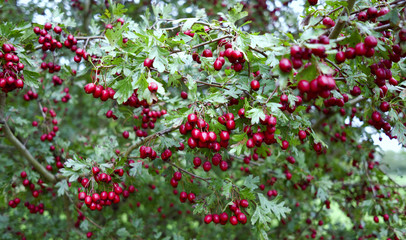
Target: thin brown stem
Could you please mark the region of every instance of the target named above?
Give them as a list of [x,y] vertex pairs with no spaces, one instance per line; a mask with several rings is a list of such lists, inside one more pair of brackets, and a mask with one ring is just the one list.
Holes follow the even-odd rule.
[[224,36],[210,40],[196,45],[191,48],[192,49],[194,49],[208,44],[219,41],[220,40],[228,38],[232,38],[234,36],[230,35],[225,35],[227,36]]
[[169,162],[167,163],[174,167],[187,174],[194,177],[202,180],[206,182],[207,182],[212,179],[210,178],[204,178],[196,175],[176,165],[173,163]]

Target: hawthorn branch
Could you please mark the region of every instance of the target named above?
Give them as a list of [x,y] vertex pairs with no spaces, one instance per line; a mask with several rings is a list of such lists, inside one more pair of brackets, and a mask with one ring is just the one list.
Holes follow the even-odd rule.
[[334,9],[328,13],[322,16],[320,20],[315,24],[311,27],[314,27],[318,25],[322,22],[324,18],[343,8],[345,6],[340,6],[342,7],[339,7],[335,9]]
[[85,41],[90,40],[99,39],[103,39],[106,37],[104,36],[89,36],[87,37],[76,37],[75,36],[76,40],[80,41],[78,40],[87,40]]
[[226,87],[221,85],[215,84],[213,84],[205,82],[199,80],[195,80],[195,82],[201,84],[209,86],[216,87],[228,90],[230,90]]
[[259,53],[265,57],[266,58],[268,58],[268,55],[264,52],[251,46],[249,46],[250,49]]
[[[329,38],[332,39],[336,39],[339,35],[346,24],[348,22],[341,20],[339,20],[331,33],[330,32]],[[348,16],[351,12],[354,5],[356,1],[357,0],[348,0],[347,8],[346,8],[342,11],[340,15],[343,16]]]
[[7,123],[6,119],[4,119],[4,109],[6,101],[6,94],[1,92],[0,97],[0,114],[4,121],[3,130],[5,136],[15,147],[28,161],[42,176],[50,182],[56,182],[56,180],[55,176],[48,171],[37,161],[20,141],[12,132],[10,128]]
[[206,182],[207,182],[212,179],[210,178],[204,178],[196,175],[176,165],[173,163],[169,162],[167,163],[174,167],[187,174],[194,177],[202,180]]
[[[397,5],[397,3],[401,3],[398,5],[404,4],[401,2],[405,1],[404,3],[406,3],[406,1],[405,0],[396,0],[390,3],[389,4],[390,5]],[[363,8],[357,11],[352,12],[350,15],[358,14],[358,13],[369,9],[367,8]],[[385,7],[389,5],[387,4],[389,3],[384,3],[386,4],[381,4],[377,6],[374,7],[378,8]],[[395,7],[397,6],[393,6]]]
[[137,143],[130,146],[125,153],[124,156],[125,157],[127,158],[132,151],[137,148],[150,141],[151,140],[170,132],[171,132],[177,129],[180,125],[181,124],[176,124],[169,128],[167,128],[158,132],[155,133],[147,137],[141,141],[137,142]]
[[192,49],[194,49],[208,44],[219,41],[220,40],[228,38],[232,38],[234,36],[230,35],[225,35],[227,36],[224,36],[210,40],[196,45],[191,48]]

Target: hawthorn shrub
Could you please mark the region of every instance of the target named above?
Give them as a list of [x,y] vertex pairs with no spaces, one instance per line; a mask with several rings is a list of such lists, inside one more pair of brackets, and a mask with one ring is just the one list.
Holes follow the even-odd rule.
[[[44,25],[32,23],[33,10],[22,10],[28,13],[20,23],[7,14],[23,11],[6,1],[0,13],[3,21],[0,27],[0,116],[1,210],[0,227],[3,239],[162,239],[401,239],[405,238],[405,188],[385,172],[380,161],[382,153],[371,139],[372,134],[384,134],[405,146],[406,6],[406,0],[385,1],[367,0],[329,1],[307,0],[299,23],[287,0],[280,7],[280,1],[254,1],[247,3],[196,2],[190,6],[192,12],[177,8],[180,3],[139,6],[149,2],[118,4],[111,2],[72,1],[67,13],[54,9]],[[81,28],[77,23],[81,15],[85,17]],[[141,15],[135,22],[132,12]]]

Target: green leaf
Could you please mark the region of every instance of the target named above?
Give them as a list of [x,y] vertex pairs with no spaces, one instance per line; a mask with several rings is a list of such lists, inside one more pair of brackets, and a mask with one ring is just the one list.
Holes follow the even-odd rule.
[[237,21],[247,16],[248,16],[248,12],[244,11],[242,11],[243,7],[243,5],[239,3],[237,3],[235,7],[231,9],[228,13],[228,20],[233,24]]
[[389,21],[393,24],[397,26],[400,21],[400,17],[399,19],[400,13],[399,15],[399,10],[395,9],[392,9],[390,12],[384,15],[377,18],[377,21],[381,22],[384,21]]
[[265,213],[273,213],[279,221],[282,218],[280,217],[286,218],[286,214],[290,212],[292,210],[289,208],[284,206],[285,203],[283,201],[278,204],[277,205],[277,201],[281,198],[279,196],[271,201],[269,201],[262,193],[258,193],[258,195],[261,206],[265,211]]
[[318,73],[316,65],[312,63],[311,65],[307,67],[302,69],[296,76],[296,79],[301,80],[305,80],[310,81],[314,79],[318,76]]
[[130,176],[135,177],[136,175],[140,175],[142,170],[142,162],[133,162],[135,163],[131,163],[130,166],[131,167],[129,173]]
[[122,104],[123,102],[127,101],[129,97],[134,93],[131,81],[131,76],[128,76],[128,77],[122,80],[118,81],[117,80],[113,86],[114,89],[116,89],[116,94],[115,92],[114,98],[117,100],[118,104]]
[[243,185],[247,187],[251,190],[256,190],[254,189],[258,188],[258,184],[260,181],[258,176],[257,175],[254,179],[253,176],[254,175],[249,175],[249,176],[245,178]]
[[130,237],[130,233],[125,229],[127,228],[121,228],[117,230],[117,235],[121,238],[126,238]]
[[39,82],[40,74],[37,72],[35,72],[27,70],[23,70],[24,79],[24,83],[31,87],[38,88],[39,86]]
[[251,120],[251,124],[258,124],[260,121],[260,119],[264,120],[265,118],[265,114],[263,110],[262,109],[254,108],[248,111],[247,112],[247,118],[250,118]]
[[58,190],[57,192],[58,196],[60,196],[64,195],[66,191],[68,191],[69,188],[66,180],[63,180],[59,182],[54,186],[56,186]]

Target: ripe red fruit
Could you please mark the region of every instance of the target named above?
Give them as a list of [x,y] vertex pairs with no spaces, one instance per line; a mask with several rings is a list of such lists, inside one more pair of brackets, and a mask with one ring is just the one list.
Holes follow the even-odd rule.
[[284,151],[285,150],[289,147],[289,142],[285,140],[283,140],[282,143],[281,147]]
[[92,197],[90,196],[86,196],[84,200],[85,204],[88,205],[92,203]]
[[241,200],[239,205],[244,208],[247,208],[249,206],[249,202],[245,199],[243,199]]
[[226,126],[228,130],[232,130],[235,129],[235,121],[233,120],[229,120],[226,122]]
[[191,123],[193,123],[197,122],[198,118],[197,118],[196,114],[195,114],[191,113],[193,114],[189,114],[187,118],[188,118],[188,122]]
[[318,0],[308,0],[309,5],[313,6],[317,4],[318,2]]
[[86,196],[86,193],[84,192],[80,192],[78,195],[78,199],[82,201],[85,200]]
[[337,62],[338,63],[342,63],[346,60],[345,53],[340,51],[339,53],[338,51],[335,57],[335,58]]
[[236,216],[231,216],[230,219],[230,223],[233,225],[237,225],[238,224],[238,220]]
[[237,216],[238,221],[243,224],[246,224],[247,222],[247,218],[245,214],[243,213],[238,213]]
[[52,29],[52,24],[50,23],[45,23],[44,28],[46,29],[44,30],[48,30]]
[[207,172],[210,171],[212,166],[210,162],[208,161],[206,161],[203,165],[204,172],[205,171]]
[[213,55],[211,50],[209,49],[205,49],[202,54],[203,57],[212,57]]
[[358,17],[359,22],[360,21],[363,21],[364,22],[368,20],[367,13],[365,12],[360,12],[357,17]]
[[388,221],[389,219],[389,215],[387,214],[385,214],[383,215],[384,221]]
[[96,85],[93,83],[89,83],[85,85],[84,89],[87,94],[93,93],[95,90]]
[[362,56],[366,54],[367,50],[367,49],[364,43],[358,43],[355,47],[355,54],[358,56]]
[[20,174],[21,178],[26,178],[27,177],[27,173],[24,171],[23,170]]
[[286,172],[285,175],[287,180],[290,180],[292,178],[292,174],[290,172]]
[[188,197],[188,200],[192,203],[193,203],[196,197],[194,193],[189,193],[187,199]]
[[284,58],[279,61],[279,66],[281,70],[282,71],[287,73],[291,71],[292,69],[292,65],[289,59],[285,58]]
[[373,112],[371,117],[374,122],[378,123],[380,122],[382,118],[381,119],[381,114],[379,112],[375,111]]
[[216,224],[220,223],[220,216],[217,214],[213,214],[212,217],[214,223]]
[[180,181],[182,177],[182,173],[180,172],[175,172],[174,174],[174,178],[176,181]]
[[223,65],[222,61],[218,60],[215,60],[213,64],[213,66],[216,71],[220,71],[221,70]]
[[150,82],[148,86],[148,90],[151,92],[156,92],[158,90],[158,86],[157,83],[154,82]]
[[382,102],[380,105],[380,109],[382,112],[386,112],[389,111],[390,107],[390,104],[387,102]]
[[228,168],[228,163],[225,161],[221,161],[220,164],[220,168],[222,171],[226,171]]
[[150,68],[154,66],[153,65],[154,60],[152,59],[147,58],[147,59],[144,60],[144,67]]
[[252,90],[257,91],[259,90],[260,86],[260,85],[259,81],[255,80],[252,80],[250,84],[252,89]]
[[335,26],[335,22],[329,17],[325,17],[323,20],[323,25],[324,25],[329,28],[333,27]]
[[187,99],[188,98],[188,94],[186,92],[182,91],[181,94],[181,98],[183,99]]
[[307,135],[305,131],[301,130],[300,129],[298,136],[299,134],[299,139],[302,140],[304,140],[305,139]]
[[193,163],[195,167],[196,168],[200,166],[201,164],[201,159],[199,157],[195,157],[193,161]]
[[125,139],[128,139],[129,137],[129,132],[128,131],[124,131],[122,134]]
[[228,214],[224,212],[220,214],[220,221],[222,222],[226,222],[228,219]]
[[300,82],[299,80],[298,87],[298,88],[301,93],[305,93],[310,91],[310,83],[306,80],[301,80]]
[[379,223],[379,218],[376,216],[374,216],[373,220],[374,218],[374,222]]
[[367,13],[368,18],[371,19],[375,18],[379,15],[378,14],[377,8],[373,7],[369,7],[371,8],[368,8]]
[[230,139],[229,132],[225,131],[221,131],[223,132],[220,132],[220,139],[223,141],[228,141]]
[[367,36],[364,41],[365,46],[368,48],[372,48],[376,47],[378,42],[377,43],[377,39],[373,36]]
[[212,221],[212,218],[213,220],[212,215],[208,214],[210,215],[206,215],[204,219],[204,221],[207,225],[208,224]]

